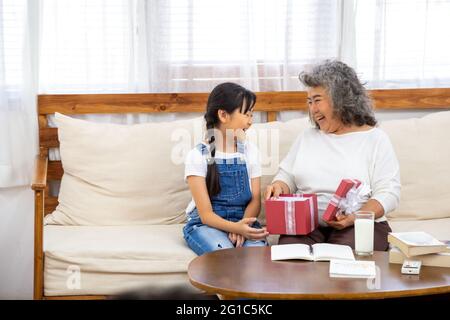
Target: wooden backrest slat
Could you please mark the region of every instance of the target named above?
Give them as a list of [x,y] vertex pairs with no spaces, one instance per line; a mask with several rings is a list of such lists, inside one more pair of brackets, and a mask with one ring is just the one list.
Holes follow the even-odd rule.
[[[52,114],[56,112],[67,114],[138,113],[161,113],[204,112],[208,94],[204,93],[160,93],[156,94],[80,94],[58,95],[38,95],[39,115]],[[377,109],[447,109],[450,105],[450,88],[432,88],[430,89],[419,89],[369,90]],[[281,111],[306,110],[306,92],[300,91],[284,91],[280,92],[257,92],[258,102],[255,110],[264,112],[271,111],[277,112]]]
[[58,132],[57,128],[53,128],[45,127],[39,129],[39,137],[40,145],[41,147],[50,148],[55,148],[59,147]]
[[450,88],[425,88],[423,89],[406,89],[384,90],[369,90],[370,95],[374,101],[375,109],[401,110],[408,109],[422,110],[431,109],[450,109]]
[[272,111],[268,111],[267,114],[267,122],[272,122],[277,120],[277,112]]
[[[176,94],[166,93],[160,94],[96,94],[50,95],[38,95],[39,114],[53,114],[56,112],[67,114],[89,114],[118,113],[162,113],[204,112],[208,94],[206,93],[178,93]],[[257,111],[264,111],[297,110],[304,107],[306,96],[306,92],[262,92],[257,94],[258,98]]]
[[61,179],[63,175],[63,169],[61,161],[49,161],[48,163],[47,176],[47,180],[61,180]]
[[59,202],[58,203],[58,198],[56,197],[47,196],[45,199],[44,216],[53,212],[57,206]]

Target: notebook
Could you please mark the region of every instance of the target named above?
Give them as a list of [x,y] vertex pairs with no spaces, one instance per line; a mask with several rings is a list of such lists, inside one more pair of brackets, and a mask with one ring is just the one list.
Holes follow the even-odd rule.
[[343,278],[376,278],[376,272],[375,261],[358,261],[340,260],[336,260],[334,259],[330,261],[330,267],[329,271],[330,277]]
[[284,260],[297,259],[313,261],[329,261],[332,259],[351,260],[355,260],[353,252],[350,246],[324,243],[319,243],[311,246],[306,244],[293,244],[275,245],[271,246],[271,258],[273,261],[280,260]]

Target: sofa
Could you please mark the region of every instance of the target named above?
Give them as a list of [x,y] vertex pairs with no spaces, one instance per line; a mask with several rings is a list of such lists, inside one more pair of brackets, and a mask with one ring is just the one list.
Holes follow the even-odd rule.
[[[191,197],[183,178],[184,169],[183,157],[202,137],[203,119],[199,117],[184,120],[126,125],[94,122],[59,114],[54,117],[59,130],[49,128],[58,141],[46,145],[60,148],[61,167],[48,160],[48,152],[38,156],[36,177],[32,187],[36,193],[36,214],[37,238],[35,264],[35,298],[70,297],[102,297],[141,287],[153,288],[182,287],[195,292],[187,277],[187,266],[196,255],[187,247],[182,235],[182,229],[185,222],[184,210]],[[440,111],[418,118],[382,121],[379,126],[388,133],[400,163],[402,188],[400,205],[394,212],[390,212],[387,217],[393,231],[425,231],[442,240],[450,239],[450,129],[450,111]],[[254,124],[247,134],[249,139],[257,144],[262,154],[263,174],[261,191],[271,181],[277,170],[277,165],[286,154],[297,135],[311,125],[307,116],[284,122],[276,121]],[[38,191],[49,191],[48,183],[49,176],[62,178],[58,196],[53,205],[43,204],[44,199],[53,199]],[[47,212],[43,221],[39,220],[45,207]],[[270,243],[276,243],[276,236],[270,236]],[[264,223],[264,211],[259,218]],[[38,242],[41,235],[44,242]]]

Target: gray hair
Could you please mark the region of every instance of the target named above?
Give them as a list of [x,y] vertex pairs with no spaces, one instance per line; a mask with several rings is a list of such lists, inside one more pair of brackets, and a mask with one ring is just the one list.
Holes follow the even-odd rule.
[[[309,87],[316,87],[320,86],[325,88],[331,99],[334,113],[342,122],[345,125],[354,125],[361,126],[366,124],[374,127],[378,123],[375,118],[372,106],[372,102],[365,88],[358,78],[356,72],[350,67],[341,61],[333,60],[327,60],[322,63],[314,66],[310,71],[300,72],[299,79],[304,86]],[[318,129],[318,124],[312,119],[310,114],[311,121],[315,123]]]

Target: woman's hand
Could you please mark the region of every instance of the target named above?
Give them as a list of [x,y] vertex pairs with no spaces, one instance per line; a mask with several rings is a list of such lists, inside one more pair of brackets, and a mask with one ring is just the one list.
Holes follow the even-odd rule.
[[271,199],[269,198],[273,197],[277,197],[284,192],[283,191],[282,187],[279,184],[275,183],[267,186],[266,189],[264,197],[265,200]]
[[338,230],[341,230],[348,227],[353,225],[354,224],[355,216],[352,214],[347,215],[343,214],[338,214],[336,217],[336,221],[325,221],[329,226],[334,228]]
[[244,243],[246,239],[245,238],[245,237],[240,234],[233,233],[229,233],[229,235],[228,236],[233,245],[235,245],[235,247],[241,247]]
[[238,234],[243,236],[245,239],[258,240],[263,240],[267,237],[268,233],[265,228],[261,228],[261,229],[251,227],[251,226],[256,220],[255,216],[250,218],[244,218],[237,222],[236,223],[238,226]]

